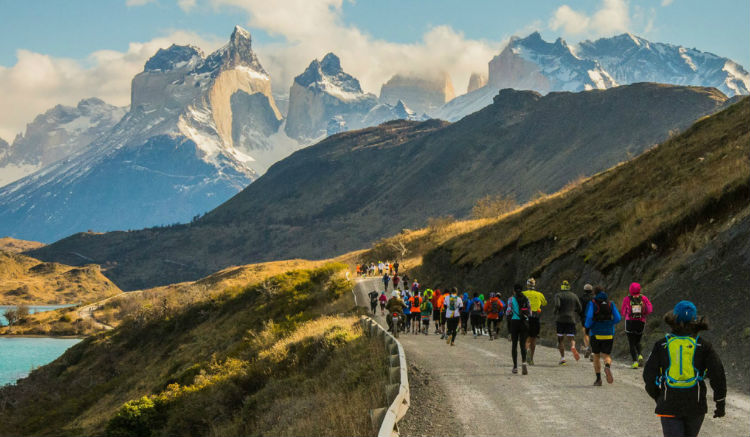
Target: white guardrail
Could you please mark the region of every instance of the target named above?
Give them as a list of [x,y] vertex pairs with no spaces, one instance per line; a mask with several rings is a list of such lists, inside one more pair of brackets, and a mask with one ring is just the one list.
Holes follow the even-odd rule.
[[379,324],[368,316],[362,316],[360,320],[364,331],[370,338],[380,338],[384,340],[389,357],[389,383],[386,387],[387,398],[390,403],[389,407],[370,410],[369,414],[374,427],[378,430],[378,437],[399,437],[398,423],[406,413],[410,404],[410,394],[408,381],[406,360],[404,350],[400,342],[396,339]]

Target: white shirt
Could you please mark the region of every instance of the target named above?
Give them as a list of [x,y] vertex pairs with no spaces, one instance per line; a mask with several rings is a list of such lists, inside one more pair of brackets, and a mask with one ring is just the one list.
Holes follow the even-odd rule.
[[[444,298],[444,308],[446,309],[446,313],[445,317],[448,318],[460,317],[460,310],[463,306],[463,303],[461,297],[454,295],[446,295]],[[456,300],[456,305],[454,310],[452,312],[449,308],[450,296],[454,296]]]

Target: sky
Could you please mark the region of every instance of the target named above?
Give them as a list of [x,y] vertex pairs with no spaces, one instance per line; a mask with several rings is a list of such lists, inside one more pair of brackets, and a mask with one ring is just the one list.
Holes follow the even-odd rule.
[[121,107],[130,104],[130,81],[157,50],[175,43],[196,45],[208,53],[224,44],[237,23],[251,31],[254,49],[271,77],[275,94],[287,94],[292,80],[314,59],[334,51],[340,58],[344,69],[359,79],[365,91],[379,94],[380,86],[397,72],[429,73],[447,70],[458,94],[465,92],[471,72],[486,72],[488,60],[499,53],[512,35],[525,36],[537,29],[548,42],[561,37],[572,43],[629,32],[650,40],[687,46],[729,57],[747,68],[750,64],[750,2],[743,0],[591,0],[548,1],[346,0],[79,0],[67,2],[55,0],[0,0],[0,137],[10,142],[35,116],[58,104],[74,105],[81,99],[94,96]]

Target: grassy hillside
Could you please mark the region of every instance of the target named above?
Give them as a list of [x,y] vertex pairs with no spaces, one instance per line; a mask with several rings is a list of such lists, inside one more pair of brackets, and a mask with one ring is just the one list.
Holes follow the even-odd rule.
[[4,237],[0,239],[0,251],[15,253],[18,253],[39,248],[43,247],[45,245],[42,243],[31,241],[21,240],[9,237]]
[[315,269],[286,272],[248,285],[230,287],[204,301],[177,307],[164,307],[129,318],[118,329],[87,338],[51,364],[38,369],[16,385],[0,388],[0,435],[303,435],[360,435],[373,433],[366,410],[385,405],[386,363],[383,344],[364,338],[354,315],[341,315],[353,311],[349,283],[341,275],[342,264],[328,264]]
[[42,262],[36,259],[16,253],[0,251],[0,305],[37,304],[66,304],[96,301],[121,292],[110,280],[103,275],[98,265],[88,265],[80,267],[69,266],[51,262]]
[[582,176],[591,175],[636,155],[707,114],[713,113],[725,103],[726,97],[715,89],[648,84],[636,84],[617,88],[577,93],[551,93],[545,96],[526,91],[503,90],[491,105],[451,125],[434,120],[422,123],[392,122],[373,128],[336,135],[296,153],[273,166],[268,172],[232,199],[192,224],[168,228],[102,234],[79,234],[32,252],[43,259],[79,263],[78,253],[110,267],[106,272],[117,284],[128,290],[193,279],[230,265],[293,257],[321,258],[363,247],[378,239],[406,228],[423,227],[428,217],[447,215],[466,217],[479,197],[501,193],[523,202],[541,192],[551,193]]
[[[714,340],[726,362],[731,382],[746,391],[750,376],[750,351],[746,346],[750,333],[750,326],[745,315],[749,306],[750,258],[750,99],[746,98],[720,113],[700,120],[687,130],[636,158],[498,218],[454,223],[401,234],[379,243],[364,259],[393,256],[402,244],[406,247],[410,265],[421,264],[413,275],[428,285],[457,286],[484,292],[499,291],[508,297],[514,282],[523,282],[529,275],[537,278],[540,290],[550,299],[563,279],[570,281],[579,294],[586,282],[604,285],[619,305],[631,281],[640,282],[656,307],[647,327],[648,343],[663,334],[665,327],[659,318],[681,299],[693,299],[702,313],[708,315],[714,328],[704,336]],[[543,335],[552,340],[552,314],[543,319]],[[619,353],[624,353],[627,342],[623,336],[615,343]]]

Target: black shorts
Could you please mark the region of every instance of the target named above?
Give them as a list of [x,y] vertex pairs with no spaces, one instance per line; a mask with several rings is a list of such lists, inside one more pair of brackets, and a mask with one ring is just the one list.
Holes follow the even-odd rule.
[[576,327],[575,323],[556,322],[556,331],[558,336],[575,336],[576,332]]
[[604,354],[611,355],[612,350],[613,346],[613,339],[609,339],[601,340],[594,338],[597,336],[592,336],[590,341],[591,349],[594,354]]
[[429,326],[430,320],[430,318],[428,317],[423,317],[422,320],[422,324],[428,326]]
[[436,321],[440,321],[440,310],[438,309],[434,309],[433,312],[433,320]]
[[382,309],[386,309],[385,308],[386,303],[382,302],[380,304],[380,308]]
[[421,312],[412,312],[412,319],[417,321],[421,320]]
[[532,317],[528,321],[529,328],[528,333],[528,337],[535,338],[539,337],[540,329],[540,320],[541,319]]

